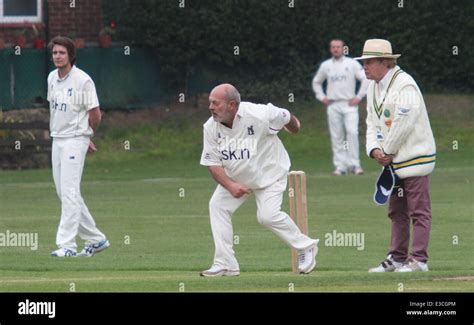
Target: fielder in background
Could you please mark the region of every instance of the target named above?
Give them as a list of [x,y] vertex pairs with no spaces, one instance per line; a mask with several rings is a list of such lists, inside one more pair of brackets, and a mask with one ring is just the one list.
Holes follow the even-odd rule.
[[[330,50],[332,57],[322,63],[313,79],[312,85],[317,99],[323,103],[327,108],[328,123],[331,138],[333,157],[333,162],[335,169],[332,174],[335,176],[341,176],[350,171],[356,175],[363,175],[363,170],[360,163],[359,154],[358,127],[359,123],[358,105],[365,95],[368,83],[361,65],[355,60],[344,55],[344,41],[337,39],[330,41]],[[356,86],[356,79],[361,82],[357,95],[355,94]],[[327,80],[327,89],[325,94],[323,88],[323,82]]]
[[[104,234],[97,227],[81,195],[80,186],[85,159],[87,152],[95,152],[96,148],[91,139],[101,120],[101,114],[97,95],[94,83],[86,73],[75,66],[76,52],[73,41],[68,38],[59,36],[52,39],[49,47],[52,52],[52,59],[57,69],[50,73],[47,80],[48,86],[47,98],[50,104],[50,132],[53,139],[52,150],[52,162],[53,176],[58,196],[61,202],[61,217],[56,239],[57,249],[50,254],[57,257],[81,256],[88,257],[109,247],[110,245]],[[76,254],[77,249],[76,238],[78,234],[85,242],[85,247],[80,253]]]
[[[366,144],[367,154],[383,166],[391,165],[398,178],[398,186],[392,193],[389,200],[388,215],[392,222],[391,240],[387,258],[379,266],[369,269],[369,272],[401,272],[428,271],[428,248],[432,216],[429,193],[429,176],[435,167],[436,147],[423,97],[414,79],[396,65],[396,59],[401,55],[393,54],[390,42],[379,39],[370,39],[365,42],[362,57],[355,58],[362,61],[367,78],[371,80],[368,88],[367,109],[367,127]],[[413,231],[412,254],[408,254],[410,235],[410,223],[413,223]]]
[[280,210],[287,183],[287,177],[290,166],[290,159],[282,143],[277,135],[280,130],[284,129],[290,133],[298,133],[301,124],[296,117],[290,114],[288,110],[276,107],[271,104],[264,105],[247,102],[241,102],[239,93],[235,87],[229,84],[222,84],[212,90],[209,97],[210,104],[209,108],[212,115],[203,127],[204,145],[200,164],[208,167],[211,174],[218,184],[209,204],[211,226],[215,247],[214,262],[210,269],[204,271],[200,274],[207,277],[228,276],[236,276],[241,273],[233,248],[233,239],[232,215],[246,200],[252,192],[255,196],[257,207],[257,218],[260,224],[268,228],[287,244],[298,251],[299,273],[310,273],[316,265],[317,241],[304,235],[288,215]]

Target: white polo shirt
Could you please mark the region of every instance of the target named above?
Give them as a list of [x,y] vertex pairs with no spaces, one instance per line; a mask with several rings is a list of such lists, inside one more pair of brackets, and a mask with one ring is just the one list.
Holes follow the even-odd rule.
[[[312,85],[317,99],[321,101],[326,97],[330,100],[337,101],[343,100],[348,101],[355,97],[356,83],[358,79],[361,83],[357,96],[360,100],[366,95],[368,83],[362,66],[355,60],[346,56],[342,56],[340,59],[330,58],[322,63],[313,79]],[[327,80],[327,85],[326,94],[325,94],[322,86],[325,80]]]
[[226,173],[232,180],[240,183],[252,189],[264,188],[272,184],[286,175],[290,167],[290,160],[287,152],[277,134],[290,120],[291,114],[285,109],[279,108],[271,104],[264,105],[247,102],[241,102],[236,115],[231,129],[216,121],[212,117],[203,125],[204,143],[200,164],[206,166],[223,166]]
[[89,111],[94,108],[99,107],[99,102],[94,83],[88,74],[75,66],[73,66],[70,72],[63,78],[59,78],[58,69],[51,72],[48,77],[48,86],[47,99],[50,104],[50,127],[51,137],[58,137],[62,138],[80,136],[93,136],[93,131],[89,124]]

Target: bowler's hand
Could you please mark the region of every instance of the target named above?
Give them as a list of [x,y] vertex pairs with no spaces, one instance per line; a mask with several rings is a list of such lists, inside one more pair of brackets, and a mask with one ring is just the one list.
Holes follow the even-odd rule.
[[246,194],[248,194],[252,191],[244,185],[234,182],[230,184],[227,189],[232,195],[232,196],[236,198],[240,198]]
[[359,104],[361,100],[362,99],[357,98],[359,97],[355,97],[351,99],[349,103],[349,106],[355,106]]
[[301,124],[299,120],[292,114],[291,115],[290,122],[284,126],[284,130],[291,134],[295,134],[298,133],[301,127]]
[[88,153],[94,153],[98,150],[97,149],[95,145],[92,141],[91,139],[89,145],[88,149]]
[[377,161],[380,165],[385,166],[389,165],[392,161],[392,156],[390,155],[386,155],[379,149],[375,149],[372,153],[373,158]]

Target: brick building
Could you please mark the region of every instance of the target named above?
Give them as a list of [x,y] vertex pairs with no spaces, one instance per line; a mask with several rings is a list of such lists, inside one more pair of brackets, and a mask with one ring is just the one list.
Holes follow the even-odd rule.
[[43,40],[43,44],[48,42],[53,37],[59,35],[68,36],[72,38],[83,38],[88,46],[97,46],[99,31],[103,28],[101,0],[0,0],[0,46],[12,46],[20,43],[22,33],[26,38],[26,47],[31,47],[35,44],[40,44],[42,43],[35,43],[35,39]]

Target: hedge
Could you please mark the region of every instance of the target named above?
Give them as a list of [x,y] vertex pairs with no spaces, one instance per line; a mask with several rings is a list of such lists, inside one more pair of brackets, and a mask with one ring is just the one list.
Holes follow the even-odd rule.
[[[133,46],[152,47],[160,64],[160,71],[170,93],[178,90],[192,92],[208,91],[210,86],[225,81],[233,83],[248,97],[267,98],[287,96],[289,92],[307,97],[312,96],[311,80],[321,61],[329,57],[328,42],[333,38],[342,38],[348,46],[349,56],[359,56],[365,40],[369,38],[385,38],[391,41],[395,53],[402,53],[398,64],[417,80],[422,90],[432,92],[471,93],[474,88],[472,73],[474,69],[472,30],[474,26],[474,0],[445,1],[423,0],[329,0],[265,0],[186,0],[182,9],[183,0],[103,0],[104,19],[117,22],[117,39]],[[239,55],[235,55],[236,47],[238,45]],[[456,46],[458,50],[457,56],[453,54]]]

